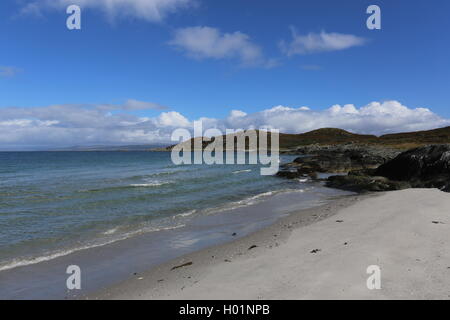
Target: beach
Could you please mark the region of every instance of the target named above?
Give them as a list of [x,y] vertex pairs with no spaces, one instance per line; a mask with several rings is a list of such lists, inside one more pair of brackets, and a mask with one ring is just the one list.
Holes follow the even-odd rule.
[[[185,255],[133,276],[117,285],[102,290],[85,298],[92,299],[283,299],[448,299],[450,295],[450,211],[450,196],[436,189],[409,189],[400,191],[345,196],[321,206],[298,211],[261,230],[231,242],[215,246]],[[379,266],[381,288],[369,290],[367,284],[369,266]]]
[[[273,176],[260,176],[258,165],[174,166],[169,153],[133,152],[25,152],[21,153],[0,153],[0,159],[4,165],[0,174],[0,211],[2,230],[0,237],[0,299],[76,299],[116,284],[161,264],[187,254],[242,238],[266,227],[293,212],[322,205],[351,192],[324,187],[322,182],[305,179],[286,180]],[[68,266],[79,266],[82,273],[82,290],[68,290],[66,283]],[[295,156],[283,156],[286,162]]]

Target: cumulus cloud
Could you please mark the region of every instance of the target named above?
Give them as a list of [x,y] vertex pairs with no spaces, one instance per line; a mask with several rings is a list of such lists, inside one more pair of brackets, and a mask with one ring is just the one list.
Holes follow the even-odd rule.
[[259,66],[272,67],[276,65],[276,61],[265,58],[260,47],[252,42],[249,36],[239,31],[232,33],[223,33],[219,30],[215,28],[203,26],[182,28],[175,31],[173,39],[168,43],[171,45],[184,52],[190,57],[197,59],[238,59],[243,66]]
[[[194,122],[177,111],[163,112],[153,117],[136,116],[125,111],[127,103],[120,105],[60,105],[30,108],[9,107],[0,109],[0,149],[14,149],[40,147],[59,147],[79,145],[104,145],[170,143],[171,133],[178,128],[192,129]],[[450,119],[445,119],[425,108],[409,108],[396,101],[373,102],[359,108],[352,104],[342,105],[334,105],[325,110],[317,111],[306,106],[298,107],[276,106],[253,114],[234,109],[226,118],[201,118],[203,129],[216,128],[225,133],[225,129],[246,129],[273,128],[285,133],[300,133],[325,127],[334,127],[344,129],[352,132],[377,135],[390,133],[423,130],[446,126],[450,126]]]
[[76,145],[91,145],[104,144],[108,145],[167,142],[173,129],[189,125],[188,121],[177,112],[162,112],[159,116],[151,118],[147,117],[139,117],[129,113],[127,111],[155,109],[158,104],[150,103],[134,100],[129,100],[122,105],[105,104],[101,105],[75,105],[71,104],[24,108],[20,107],[12,107],[0,108],[0,149],[14,149],[40,147],[60,147]]
[[236,116],[236,110],[224,121],[223,126],[241,127],[245,129],[250,127],[255,128],[265,127],[278,129],[282,132],[287,133],[300,133],[326,127],[334,127],[344,129],[352,132],[359,133],[380,135],[390,133],[423,130],[446,126],[450,126],[450,119],[445,119],[437,115],[428,109],[424,108],[417,108],[413,109],[403,105],[397,101],[388,101],[384,102],[373,102],[365,106],[358,108],[352,104],[342,105],[334,105],[327,109],[322,111],[315,111],[307,107],[293,108],[282,106],[278,106],[259,112],[243,116]]
[[146,21],[157,22],[161,21],[169,14],[177,10],[194,4],[194,0],[35,0],[25,5],[21,10],[21,14],[27,14],[42,15],[42,11],[46,9],[59,9],[73,4],[78,5],[83,9],[86,8],[98,9],[103,11],[111,19],[112,19],[118,16],[126,16],[146,20]]
[[353,47],[363,45],[368,41],[364,38],[349,34],[333,33],[328,33],[324,31],[320,33],[311,33],[304,35],[298,34],[295,28],[291,28],[292,35],[292,39],[290,42],[282,41],[280,43],[280,50],[288,56],[309,54],[323,52],[344,50]]
[[21,70],[21,69],[11,66],[0,66],[0,77],[13,77],[22,71]]
[[190,123],[188,119],[178,112],[173,111],[171,112],[162,113],[156,120],[157,123],[159,127],[181,127],[181,128],[190,126]]

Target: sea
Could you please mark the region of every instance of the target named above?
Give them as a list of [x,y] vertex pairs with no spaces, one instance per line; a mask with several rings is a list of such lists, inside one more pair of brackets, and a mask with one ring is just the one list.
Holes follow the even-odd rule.
[[[321,183],[304,179],[288,180],[273,176],[261,176],[259,165],[173,165],[169,152],[0,152],[0,298],[63,298],[67,292],[63,285],[65,277],[64,263],[71,255],[98,274],[87,287],[90,291],[111,284],[120,277],[125,278],[135,269],[143,269],[188,252],[231,240],[230,234],[245,235],[269,224],[292,211],[322,204],[330,199],[348,193],[326,188]],[[61,288],[53,290],[50,270],[57,270]],[[114,253],[98,254],[102,247],[109,248],[115,245]],[[281,154],[280,163],[292,161],[295,156]],[[112,270],[98,270],[100,265],[110,265]],[[116,259],[114,264],[107,261],[112,257]],[[143,253],[143,247],[151,252]],[[124,258],[118,263],[118,257]],[[95,259],[104,259],[97,263]]]

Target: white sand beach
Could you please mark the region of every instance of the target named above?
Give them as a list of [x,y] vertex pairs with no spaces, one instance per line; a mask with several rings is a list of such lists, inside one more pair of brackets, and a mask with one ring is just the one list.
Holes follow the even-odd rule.
[[[294,214],[273,226],[250,236],[222,246],[206,250],[178,259],[90,298],[133,299],[446,299],[450,298],[450,195],[435,189],[411,189],[374,195],[356,196],[337,201],[332,204]],[[366,283],[368,277],[367,268],[372,265],[378,265],[381,270],[381,289],[369,290]]]

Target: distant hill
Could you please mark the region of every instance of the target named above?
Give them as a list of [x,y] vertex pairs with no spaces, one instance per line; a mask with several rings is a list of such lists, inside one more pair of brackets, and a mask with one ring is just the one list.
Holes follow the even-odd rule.
[[[446,127],[427,131],[409,132],[405,133],[389,134],[380,136],[356,134],[337,128],[324,128],[300,134],[286,134],[280,133],[280,150],[285,151],[294,149],[297,147],[314,144],[325,145],[347,144],[348,143],[379,145],[402,149],[407,149],[421,146],[429,144],[435,144],[450,143],[450,127]],[[183,145],[191,144],[193,147],[194,138],[183,143]],[[214,137],[211,142],[203,142],[203,148],[209,144],[214,142]],[[173,146],[165,148],[161,151],[170,151]],[[226,136],[222,136],[224,142]]]
[[392,134],[384,135],[379,138],[382,143],[388,145],[393,145],[405,148],[427,145],[428,144],[437,144],[450,143],[450,127],[441,128],[430,130],[404,133]]
[[289,149],[297,146],[301,146],[313,144],[327,145],[329,144],[358,143],[375,143],[378,138],[373,135],[363,135],[351,133],[347,131],[341,129],[333,128],[324,128],[300,134],[280,134],[280,148],[285,148]]

